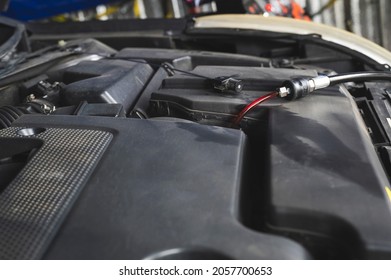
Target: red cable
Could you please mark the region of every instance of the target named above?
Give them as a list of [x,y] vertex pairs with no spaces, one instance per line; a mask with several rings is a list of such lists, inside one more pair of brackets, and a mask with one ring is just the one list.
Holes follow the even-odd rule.
[[234,123],[235,125],[239,125],[239,124],[246,114],[255,107],[261,103],[269,99],[273,98],[277,96],[277,92],[270,92],[272,93],[268,93],[268,94],[256,99],[250,103],[243,109],[240,112],[236,118],[235,117]]

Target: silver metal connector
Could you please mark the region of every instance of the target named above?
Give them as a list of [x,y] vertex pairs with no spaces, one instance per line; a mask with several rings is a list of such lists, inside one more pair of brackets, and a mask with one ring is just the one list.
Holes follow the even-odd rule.
[[305,96],[319,89],[325,88],[330,85],[330,77],[321,75],[313,78],[304,77],[292,78],[294,79],[284,81],[281,87],[277,89],[277,95],[282,98],[289,100],[294,100]]
[[[328,76],[322,75],[311,79],[311,80],[313,83],[313,87],[314,87],[312,91],[313,91],[324,88],[328,87],[330,84],[330,78]],[[310,85],[312,84],[311,82]]]

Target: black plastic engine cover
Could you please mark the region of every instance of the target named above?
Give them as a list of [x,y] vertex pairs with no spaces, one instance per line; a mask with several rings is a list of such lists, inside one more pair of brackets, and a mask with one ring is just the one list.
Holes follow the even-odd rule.
[[113,138],[83,190],[44,256],[47,259],[87,259],[198,258],[214,259],[219,258],[256,259],[300,259],[309,257],[305,249],[293,241],[274,235],[257,232],[247,228],[239,222],[239,195],[246,173],[243,169],[243,165],[246,160],[246,137],[241,131],[185,122],[179,122],[68,116],[30,116],[21,118],[13,125],[25,127],[52,127],[74,129],[102,130],[111,132]]
[[288,235],[299,240],[310,248],[315,257],[330,258],[391,258],[391,218],[390,203],[385,190],[389,183],[377,156],[366,127],[352,98],[341,87],[341,92],[335,87],[328,90],[318,91],[312,95],[298,101],[286,103],[269,111],[271,120],[270,127],[270,214],[269,227],[273,232]]
[[[224,77],[235,77],[243,82],[243,91],[239,93],[231,92],[233,91],[221,92],[213,88],[213,83],[209,80],[184,74],[177,74],[164,80],[160,89],[152,93],[150,110],[151,115],[158,116],[170,116],[179,117],[202,122],[215,120],[220,124],[223,122],[229,123],[249,102],[276,89],[283,81],[294,77],[303,76],[316,76],[317,72],[313,70],[280,69],[260,67],[198,66],[192,71],[196,74],[211,78]],[[260,111],[255,108],[245,118],[251,118],[257,115]]]
[[147,64],[121,60],[119,59],[105,59],[97,61],[85,61],[70,67],[66,69],[63,77],[63,81],[66,85],[61,92],[61,95],[64,105],[77,105],[81,102],[98,103],[121,104],[126,112],[130,110],[137,100],[146,83],[148,82],[153,73],[153,69]]

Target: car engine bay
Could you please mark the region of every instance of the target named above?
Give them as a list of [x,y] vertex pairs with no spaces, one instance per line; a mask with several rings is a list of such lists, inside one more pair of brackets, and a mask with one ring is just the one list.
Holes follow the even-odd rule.
[[225,30],[198,30],[187,23],[180,31],[166,27],[163,34],[149,36],[148,32],[158,30],[160,22],[150,21],[147,34],[124,38],[102,37],[57,40],[61,34],[39,34],[39,24],[30,25],[30,35],[23,33],[13,49],[1,55],[0,87],[0,259],[330,259],[389,259],[391,255],[391,223],[389,179],[391,175],[391,81],[347,82],[325,87],[303,98],[291,100],[277,96],[250,108],[239,120],[237,115],[255,99],[274,92],[287,80],[368,71],[389,71],[389,66],[367,60],[364,56],[323,41],[316,35],[278,35],[243,31],[232,34]]

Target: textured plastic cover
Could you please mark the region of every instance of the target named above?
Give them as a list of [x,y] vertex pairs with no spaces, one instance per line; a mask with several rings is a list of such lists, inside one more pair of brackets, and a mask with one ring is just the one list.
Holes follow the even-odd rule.
[[[114,137],[110,144],[58,232],[43,256],[44,259],[142,259],[146,258],[159,259],[163,258],[180,259],[296,259],[310,258],[304,248],[295,242],[279,236],[254,231],[246,227],[241,221],[246,196],[242,196],[244,183],[253,178],[253,172],[247,174],[248,167],[242,164],[250,164],[247,138],[244,133],[238,130],[175,121],[76,116],[50,116],[28,115],[19,119],[12,124],[23,127],[56,127],[101,129],[113,132]],[[258,177],[259,164],[251,167]],[[260,188],[254,184],[249,187]]]
[[[38,138],[44,141],[43,145],[0,196],[0,259],[36,259],[41,257],[88,179],[112,138],[112,133],[96,130],[68,129],[50,128],[35,136],[28,136]],[[13,127],[0,131],[0,137],[27,137],[16,134],[21,128]]]

